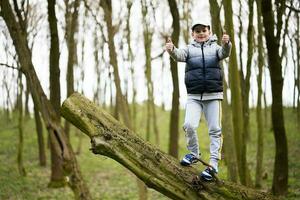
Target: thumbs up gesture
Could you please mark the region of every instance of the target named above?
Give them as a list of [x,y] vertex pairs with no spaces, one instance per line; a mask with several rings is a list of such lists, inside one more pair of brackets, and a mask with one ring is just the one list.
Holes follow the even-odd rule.
[[226,32],[226,30],[224,30],[223,33],[222,40],[222,44],[228,44],[229,42],[229,36]]
[[167,51],[170,52],[172,52],[174,47],[174,45],[170,37],[168,37],[167,41],[165,46]]

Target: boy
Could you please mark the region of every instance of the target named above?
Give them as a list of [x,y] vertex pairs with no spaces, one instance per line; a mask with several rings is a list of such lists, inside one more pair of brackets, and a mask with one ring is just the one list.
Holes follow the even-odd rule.
[[190,153],[184,156],[180,163],[184,166],[188,166],[198,161],[200,155],[197,132],[196,131],[199,125],[201,114],[203,112],[207,121],[210,140],[210,165],[213,167],[207,167],[200,175],[204,180],[211,181],[213,173],[218,173],[218,162],[221,158],[222,135],[221,134],[221,102],[223,98],[223,77],[219,62],[230,55],[231,45],[228,34],[223,34],[222,39],[222,46],[217,45],[217,39],[215,35],[211,36],[210,25],[206,22],[193,23],[192,32],[193,41],[183,49],[177,49],[169,38],[166,44],[166,49],[173,59],[180,62],[186,62],[185,77],[185,83],[188,95],[186,107],[185,120],[183,127],[186,134],[187,146]]

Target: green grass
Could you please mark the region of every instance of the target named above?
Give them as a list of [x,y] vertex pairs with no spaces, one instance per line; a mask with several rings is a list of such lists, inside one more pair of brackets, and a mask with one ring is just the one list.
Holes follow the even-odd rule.
[[[40,167],[38,161],[38,148],[34,120],[32,119],[25,122],[24,133],[24,148],[23,152],[24,160],[24,166],[28,175],[25,178],[19,175],[16,162],[16,158],[18,141],[18,132],[16,128],[18,118],[14,117],[9,121],[4,117],[4,113],[0,110],[0,199],[65,199],[73,199],[73,193],[68,187],[56,189],[48,188],[50,172],[49,161],[49,150],[47,150],[47,167]],[[109,158],[97,155],[97,156],[90,152],[90,142],[88,137],[82,134],[82,143],[81,154],[76,156],[83,176],[86,181],[92,195],[93,199],[103,199],[108,200],[112,199],[125,200],[138,199],[138,196],[135,176],[121,165]],[[285,126],[288,140],[289,154],[289,192],[287,199],[300,199],[300,163],[299,159],[300,147],[300,136],[296,129],[297,124],[296,115],[291,109],[285,109]],[[263,180],[263,188],[268,191],[272,183],[274,155],[274,139],[272,131],[268,128],[265,133],[264,164],[264,170],[267,174],[267,178]],[[159,124],[160,138],[161,143],[160,148],[167,153],[169,133],[169,119],[170,113],[158,109],[157,120]],[[251,112],[251,133],[249,141],[247,158],[253,175],[256,163],[256,134],[255,111]],[[209,154],[209,139],[204,118],[201,121],[198,133],[201,151],[205,160],[208,160]],[[137,115],[137,125],[139,132],[136,134],[145,135],[146,124],[144,117],[146,113],[145,108],[139,105]],[[179,151],[180,157],[187,153],[184,134],[181,128],[184,116],[184,111],[181,111],[180,118],[180,139],[179,143],[180,147]],[[161,200],[168,199],[161,194],[149,188],[149,199]],[[79,138],[74,129],[71,133],[71,141],[73,149],[77,149]],[[226,180],[226,167],[222,161],[220,167],[220,177]],[[197,165],[200,171],[205,167]],[[44,129],[45,140],[47,137],[47,133]],[[154,141],[154,136],[151,136],[151,141]]]

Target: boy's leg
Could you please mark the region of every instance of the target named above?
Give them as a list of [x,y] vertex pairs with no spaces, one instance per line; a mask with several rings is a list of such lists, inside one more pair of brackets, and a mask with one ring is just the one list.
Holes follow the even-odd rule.
[[186,106],[185,118],[185,122],[184,123],[183,128],[186,134],[187,147],[189,151],[193,154],[198,157],[200,152],[199,151],[198,137],[197,132],[197,128],[198,128],[202,110],[202,106],[199,101],[194,99],[188,98]]
[[203,111],[208,124],[208,128],[210,139],[210,165],[212,165],[218,172],[218,162],[221,158],[222,139],[221,128],[221,100],[210,100],[204,102],[204,106]]

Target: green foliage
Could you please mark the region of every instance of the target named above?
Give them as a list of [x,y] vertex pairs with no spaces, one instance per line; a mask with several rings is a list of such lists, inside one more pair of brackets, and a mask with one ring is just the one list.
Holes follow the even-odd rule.
[[[24,122],[24,167],[28,173],[26,177],[21,177],[18,172],[17,165],[17,155],[18,133],[16,128],[17,122],[17,118],[13,117],[10,121],[5,117],[3,112],[0,112],[0,172],[0,199],[73,199],[73,193],[68,187],[55,189],[47,187],[50,175],[50,161],[49,148],[47,151],[47,167],[40,167],[38,160],[38,148],[34,120],[30,119]],[[90,152],[90,143],[89,138],[73,128],[71,134],[71,143],[76,151],[79,141],[78,135],[81,135],[82,141],[81,153],[77,157],[83,175],[94,199],[114,200],[112,199],[125,200],[138,199],[138,190],[136,184],[136,179],[134,175],[115,161],[106,157],[97,155],[97,156]],[[285,122],[289,148],[289,193],[287,199],[300,199],[300,162],[298,158],[299,153],[300,137],[297,128],[296,112],[291,109],[285,109]],[[267,176],[263,181],[263,189],[269,189],[272,183],[274,154],[274,136],[269,126],[265,131],[264,170]],[[168,134],[170,113],[157,108],[157,118],[160,134],[160,148],[167,153],[169,135]],[[250,121],[251,133],[248,143],[248,159],[253,178],[256,161],[256,133],[255,112],[251,111]],[[208,161],[209,155],[209,139],[205,119],[202,117],[198,133],[202,157]],[[145,138],[146,123],[143,116],[146,116],[146,107],[138,105],[137,110],[137,126],[138,134]],[[180,129],[180,136],[179,147],[180,157],[187,153],[184,132]],[[168,199],[150,188],[149,193],[149,199]],[[226,166],[221,162],[219,178],[226,179]],[[184,111],[180,112],[180,128],[184,118]],[[201,171],[205,167],[197,163],[196,167]],[[150,141],[154,143],[155,139],[151,134]],[[48,131],[44,130],[45,138]]]

